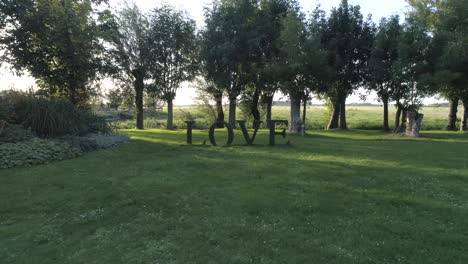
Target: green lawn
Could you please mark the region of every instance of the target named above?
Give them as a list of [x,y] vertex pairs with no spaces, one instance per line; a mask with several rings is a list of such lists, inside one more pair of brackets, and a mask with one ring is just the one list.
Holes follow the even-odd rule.
[[109,150],[92,153],[77,159],[30,168],[0,170],[0,263],[209,263],[423,263],[468,263],[468,134],[441,132],[424,132],[424,139],[410,140],[373,131],[313,132],[306,137],[289,137],[292,146],[279,139],[276,147],[267,146],[267,133],[262,131],[256,147],[245,147],[241,136],[237,134],[235,147],[213,147],[200,145],[207,137],[205,131],[195,133],[194,146],[184,145],[185,131],[168,132],[160,130],[127,131],[133,138],[131,143]]

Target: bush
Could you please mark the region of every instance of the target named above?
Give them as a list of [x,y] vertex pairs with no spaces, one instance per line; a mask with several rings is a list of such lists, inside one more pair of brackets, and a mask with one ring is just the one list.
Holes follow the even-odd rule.
[[128,136],[119,134],[91,134],[86,137],[90,140],[93,140],[96,144],[98,149],[105,149],[110,148],[122,143],[126,143],[130,141],[130,139]]
[[84,152],[88,152],[100,149],[104,149],[112,147],[122,143],[130,142],[130,137],[123,135],[111,133],[107,134],[91,134],[81,137],[71,136],[62,137],[59,139],[79,149]]
[[63,141],[79,149],[84,152],[88,152],[93,151],[99,149],[99,147],[96,141],[88,137],[68,136],[63,137],[59,138],[59,140]]
[[0,131],[0,144],[3,143],[15,143],[23,141],[29,140],[35,137],[35,134],[29,130],[25,129],[22,125],[14,125],[6,123],[4,123],[2,131]]
[[56,161],[74,158],[82,154],[81,150],[63,141],[49,140],[35,138],[30,140],[17,143],[8,143],[0,145],[0,168],[4,169],[21,166],[29,166],[47,163],[52,161]]
[[17,93],[6,93],[0,96],[2,102],[6,102],[8,106],[8,113],[10,117],[7,121],[17,124],[21,124],[25,127],[29,128],[41,137],[54,137],[66,135],[84,135],[88,133],[109,133],[110,129],[104,118],[98,117],[93,113],[79,109],[70,102],[63,99],[48,99],[16,94]]

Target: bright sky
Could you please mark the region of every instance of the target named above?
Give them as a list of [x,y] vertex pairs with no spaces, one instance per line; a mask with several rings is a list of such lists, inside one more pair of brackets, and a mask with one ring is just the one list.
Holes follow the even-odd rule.
[[[407,5],[405,0],[350,0],[350,3],[360,5],[364,14],[372,14],[373,20],[377,23],[383,16],[389,16],[393,14],[404,14]],[[143,11],[148,11],[164,2],[170,3],[177,7],[185,10],[196,20],[199,27],[203,27],[203,8],[211,2],[210,0],[174,0],[170,1],[158,0],[154,1],[148,0],[134,0]],[[20,77],[13,74],[4,66],[0,72],[0,90],[13,88],[18,89],[26,89],[34,85],[34,81],[31,77],[25,76]],[[341,0],[324,0],[320,1],[308,0],[299,0],[302,6],[304,11],[308,12],[313,10],[319,3],[324,10],[330,10],[333,6],[338,6]],[[175,101],[176,105],[187,105],[193,103],[193,98],[195,95],[195,90],[190,88],[190,84],[185,84],[179,91]],[[121,0],[110,0],[110,5],[114,8],[118,8],[122,2]],[[351,97],[348,102],[352,103],[361,102],[358,95]],[[368,97],[367,102],[376,103],[375,94]],[[106,84],[107,88],[112,85]]]

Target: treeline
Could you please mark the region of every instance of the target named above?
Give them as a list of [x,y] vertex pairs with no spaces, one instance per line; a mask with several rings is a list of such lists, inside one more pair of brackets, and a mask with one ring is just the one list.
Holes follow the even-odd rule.
[[[439,94],[450,100],[451,104],[447,129],[457,130],[457,108],[461,101],[465,109],[460,129],[467,130],[468,105],[468,0],[407,0],[410,8],[404,18],[393,16],[382,19],[378,25],[360,11],[360,7],[342,0],[340,5],[327,13],[319,7],[306,13],[296,0],[214,0],[205,10],[205,25],[198,31],[195,22],[184,12],[166,4],[145,13],[133,4],[112,12],[105,0],[10,0],[0,2],[0,46],[3,51],[2,59],[19,72],[28,71],[36,80],[42,96],[67,98],[79,107],[87,107],[90,98],[95,94],[100,80],[105,77],[113,77],[133,101],[137,111],[137,128],[143,129],[144,97],[166,101],[168,108],[167,128],[173,129],[173,101],[182,82],[200,79],[198,88],[216,102],[217,122],[227,120],[230,125],[235,126],[236,112],[239,102],[250,110],[256,128],[261,122],[260,107],[265,107],[267,120],[272,118],[271,110],[275,93],[280,92],[289,96],[291,104],[290,132],[299,133],[306,119],[304,111],[313,94],[328,101],[333,108],[327,128],[346,128],[346,99],[361,87],[376,92],[384,106],[383,129],[390,130],[388,111],[390,104],[394,102],[397,108],[395,132],[408,130],[417,135],[423,116],[418,112],[424,97]],[[229,101],[229,116],[225,117],[223,109],[223,97]]]

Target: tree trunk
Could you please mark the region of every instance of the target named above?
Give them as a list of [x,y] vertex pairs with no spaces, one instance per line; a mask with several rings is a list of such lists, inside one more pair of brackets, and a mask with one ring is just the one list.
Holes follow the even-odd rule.
[[400,103],[398,101],[397,106],[397,110],[395,116],[395,120],[394,133],[398,133],[400,126],[401,117],[402,113],[402,107]]
[[237,102],[237,98],[235,97],[229,99],[229,112],[228,123],[232,129],[236,127],[236,114]]
[[143,104],[144,82],[144,74],[139,70],[134,70],[132,73],[135,78],[134,85],[135,90],[136,94],[135,100],[137,111],[137,129],[144,129],[144,111]]
[[253,122],[253,127],[254,129],[258,129],[260,126],[261,119],[261,115],[259,109],[258,109],[260,98],[260,92],[258,88],[255,91],[252,99],[251,112],[254,119]]
[[347,129],[346,114],[346,97],[343,97],[340,104],[340,129],[344,129],[345,130]]
[[274,96],[272,95],[267,95],[265,96],[266,108],[266,116],[267,124],[266,122],[267,128],[269,128],[269,123],[268,121],[272,120],[272,109]]
[[462,117],[461,125],[460,127],[461,131],[468,131],[468,99],[464,100],[463,101],[464,113]]
[[418,111],[411,110],[407,112],[407,123],[408,121],[406,132],[406,136],[415,138],[420,137],[420,131],[424,115],[417,112]]
[[329,123],[327,126],[327,129],[336,129],[340,127],[338,127],[340,112],[340,105],[339,101],[335,101],[337,102],[333,102],[333,108]]
[[307,98],[304,98],[303,101],[303,108],[302,121],[303,129],[302,133],[305,133],[306,122],[307,114],[307,106],[308,102]]
[[301,131],[301,98],[297,96],[290,96],[290,101],[291,99],[290,106],[290,121],[289,132],[293,134],[300,133]]
[[167,101],[168,105],[167,108],[168,112],[167,121],[167,128],[168,130],[172,130],[174,129],[173,122],[173,99],[168,99]]
[[402,107],[402,110],[401,121],[400,125],[397,130],[396,133],[404,133],[406,131],[407,125],[407,116],[408,110],[404,107]]
[[223,106],[222,99],[222,93],[219,93],[214,96],[216,103],[216,108],[217,114],[216,121],[218,125],[217,128],[224,128],[224,122],[225,118]]
[[383,125],[383,129],[384,131],[388,131],[390,130],[389,123],[389,108],[388,98],[385,97],[381,100],[383,101],[384,111]]
[[448,123],[446,129],[450,131],[456,131],[457,129],[457,114],[458,110],[459,98],[454,98],[450,100],[449,107]]

